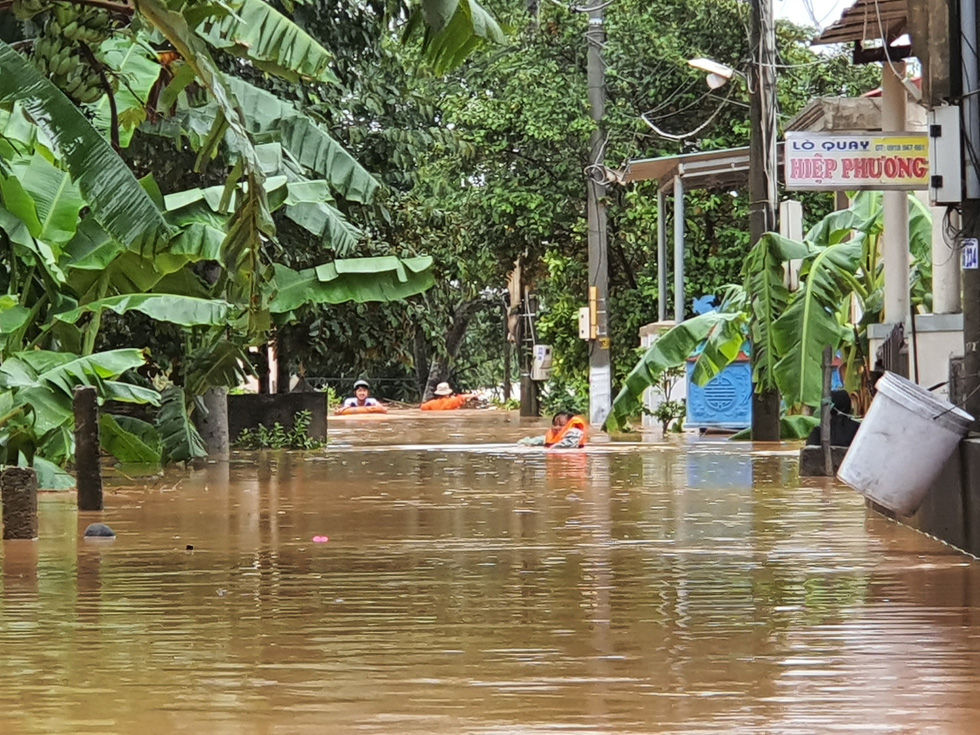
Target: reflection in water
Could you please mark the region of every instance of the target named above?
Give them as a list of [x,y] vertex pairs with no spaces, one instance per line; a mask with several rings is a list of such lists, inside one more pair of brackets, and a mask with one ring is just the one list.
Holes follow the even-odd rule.
[[711,442],[670,445],[603,444],[565,455],[516,447],[509,443],[540,428],[484,412],[477,417],[415,417],[333,424],[330,432],[351,445],[317,453],[241,455],[147,485],[110,487],[104,517],[120,535],[111,543],[80,540],[85,524],[69,500],[50,495],[41,503],[41,540],[3,543],[0,606],[0,732],[7,733],[633,733],[973,733],[980,654],[978,565],[925,536],[866,512],[858,495],[827,483],[801,487],[791,453]]

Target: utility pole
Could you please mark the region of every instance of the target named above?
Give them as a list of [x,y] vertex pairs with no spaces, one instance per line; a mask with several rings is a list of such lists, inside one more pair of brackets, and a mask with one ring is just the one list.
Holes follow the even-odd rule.
[[605,82],[605,68],[602,56],[602,48],[605,42],[604,19],[604,5],[601,0],[596,0],[596,7],[588,9],[589,23],[586,33],[587,51],[587,84],[591,118],[596,124],[591,136],[587,182],[588,254],[589,302],[591,322],[594,327],[589,343],[590,424],[601,427],[611,409],[611,368],[608,329],[608,246],[603,168],[605,141],[603,126],[606,99]]
[[[750,89],[750,121],[751,125],[749,190],[750,202],[750,239],[753,245],[767,232],[776,230],[777,175],[777,113],[775,51],[775,30],[772,0],[751,0],[751,25],[750,40],[752,64],[749,75]],[[780,397],[777,389],[761,390],[755,384],[753,393],[752,438],[756,441],[778,441],[780,437]],[[758,353],[753,349],[753,363]]]
[[[977,49],[978,33],[976,0],[963,0],[959,3],[962,112],[962,142],[964,165],[964,200],[962,204],[962,224],[964,238],[980,238],[980,175],[974,163],[974,156],[980,149],[980,104],[975,93],[980,87],[980,68]],[[964,267],[962,271],[964,336],[964,384],[965,410],[976,418],[980,418],[980,269]]]

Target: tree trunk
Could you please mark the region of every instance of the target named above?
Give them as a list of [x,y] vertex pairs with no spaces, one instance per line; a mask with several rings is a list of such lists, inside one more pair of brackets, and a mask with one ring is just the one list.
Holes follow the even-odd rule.
[[434,395],[434,391],[438,383],[450,381],[452,363],[460,348],[471,320],[487,303],[481,300],[463,301],[456,308],[445,340],[446,354],[433,357],[430,366],[423,396],[423,402],[431,399]]
[[420,395],[424,395],[428,381],[430,365],[428,354],[429,348],[422,329],[416,328],[414,344],[414,359],[418,391]]
[[290,393],[290,388],[291,372],[289,368],[288,353],[288,347],[284,335],[280,332],[276,336],[275,346],[277,371],[276,382],[276,392],[280,394]]

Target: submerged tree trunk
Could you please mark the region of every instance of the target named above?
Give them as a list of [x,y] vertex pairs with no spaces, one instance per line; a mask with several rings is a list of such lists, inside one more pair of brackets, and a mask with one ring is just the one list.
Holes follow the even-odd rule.
[[441,382],[448,382],[451,374],[452,364],[461,346],[470,323],[475,315],[486,305],[485,301],[479,299],[463,302],[456,307],[445,341],[446,350],[444,354],[434,356],[430,364],[426,383],[422,398],[423,402],[429,400],[433,397],[436,386]]

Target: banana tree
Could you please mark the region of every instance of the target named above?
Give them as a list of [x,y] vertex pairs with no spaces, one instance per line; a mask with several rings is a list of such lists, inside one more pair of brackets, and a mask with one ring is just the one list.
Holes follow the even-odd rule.
[[[666,370],[683,364],[703,345],[692,379],[702,387],[737,357],[735,343],[751,334],[751,347],[756,353],[755,381],[764,388],[778,388],[790,410],[801,411],[818,407],[822,400],[822,355],[826,347],[836,351],[845,346],[856,355],[854,333],[859,344],[867,324],[879,315],[883,280],[879,249],[883,215],[880,194],[859,192],[848,209],[829,214],[808,232],[801,243],[769,232],[750,251],[744,270],[744,299],[724,302],[719,310],[683,322],[665,333],[633,369],[615,400],[606,427],[617,431],[640,407],[643,393]],[[931,236],[930,212],[913,196],[909,197],[911,251],[917,262],[930,259]],[[792,260],[802,261],[799,290],[791,293],[784,283],[784,264]],[[857,325],[851,323],[851,296],[856,297],[864,317]],[[796,420],[783,425],[795,434],[808,428]],[[733,325],[739,325],[742,335],[735,334]]]

